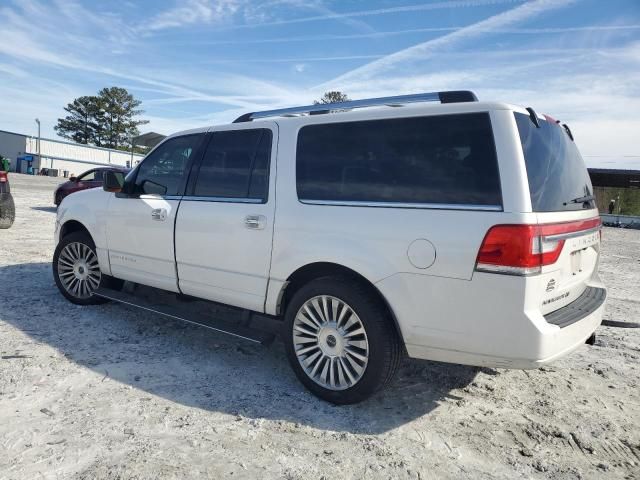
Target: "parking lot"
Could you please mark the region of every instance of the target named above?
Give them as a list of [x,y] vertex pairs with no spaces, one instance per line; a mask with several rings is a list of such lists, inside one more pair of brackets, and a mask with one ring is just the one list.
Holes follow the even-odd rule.
[[98,478],[121,479],[146,478],[414,478],[555,478],[640,478],[640,328],[636,328],[640,319],[640,230],[604,229],[600,274],[609,288],[608,307],[595,346],[585,346],[552,365],[533,371],[490,369],[407,360],[392,387],[363,404],[339,408],[316,399],[301,386],[289,368],[280,342],[267,348],[118,305],[79,307],[66,302],[56,289],[51,272],[54,222],[53,189],[62,180],[11,174],[10,179],[16,206],[16,221],[11,229],[0,231],[0,479]]

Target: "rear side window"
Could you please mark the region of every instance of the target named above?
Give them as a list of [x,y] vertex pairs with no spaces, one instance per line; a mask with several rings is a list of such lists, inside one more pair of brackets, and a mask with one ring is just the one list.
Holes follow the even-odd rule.
[[528,178],[533,211],[540,212],[576,210],[594,208],[593,190],[586,166],[575,144],[569,137],[562,127],[554,122],[539,120],[540,128],[535,126],[528,115],[514,112],[522,146]]
[[271,153],[272,133],[270,129],[249,129],[242,130],[214,132],[203,158],[195,186],[194,195],[224,198],[236,198],[266,201],[268,192],[268,172]]
[[465,114],[311,125],[302,128],[299,133],[297,147],[297,190],[300,200],[333,201],[501,206],[501,192],[495,146],[488,112]]

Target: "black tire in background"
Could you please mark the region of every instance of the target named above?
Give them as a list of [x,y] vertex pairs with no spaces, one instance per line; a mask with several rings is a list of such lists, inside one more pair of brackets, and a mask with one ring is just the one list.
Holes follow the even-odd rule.
[[[86,252],[90,250],[97,263],[97,258],[95,245],[90,235],[83,231],[77,231],[69,234],[60,240],[55,250],[52,265],[54,280],[59,290],[66,299],[75,304],[82,305],[93,305],[107,303],[109,300],[93,295],[86,295],[87,291],[83,291],[83,295],[76,295],[65,286],[67,282],[60,278],[69,272],[69,266],[70,262],[63,252],[70,245],[77,246],[81,251]],[[98,274],[97,287],[91,284],[91,292],[97,288],[104,287],[114,289],[121,289],[123,281],[103,274],[97,269]],[[61,254],[63,257],[61,261]]]
[[10,193],[2,193],[0,196],[0,229],[7,229],[11,227],[14,222],[15,218],[15,206],[14,201]]
[[[298,379],[314,394],[322,399],[335,404],[351,404],[363,401],[390,383],[401,362],[404,352],[403,345],[385,304],[369,287],[353,279],[342,277],[325,277],[311,281],[296,292],[287,306],[284,325],[284,341],[289,361]],[[366,332],[367,354],[368,359],[364,372],[357,382],[345,388],[338,390],[324,387],[311,377],[303,367],[297,352],[307,347],[296,343],[294,333],[295,326],[301,325],[295,320],[300,311],[310,301],[327,297],[343,302],[352,310]],[[323,335],[319,332],[318,339]],[[330,344],[334,344],[335,337]],[[328,317],[333,315],[330,311]]]

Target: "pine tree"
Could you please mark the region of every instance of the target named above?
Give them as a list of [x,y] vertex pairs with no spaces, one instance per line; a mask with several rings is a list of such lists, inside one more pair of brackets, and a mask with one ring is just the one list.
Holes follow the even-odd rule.
[[78,143],[87,144],[95,142],[97,125],[95,119],[98,111],[97,106],[97,97],[93,96],[83,96],[75,99],[63,109],[69,113],[65,118],[58,119],[58,123],[54,128],[57,133],[62,137],[72,140]]
[[132,137],[139,135],[138,126],[148,123],[148,120],[135,119],[144,112],[138,108],[142,102],[134,98],[126,89],[118,87],[110,87],[101,89],[97,96],[85,96],[77,98],[64,109],[70,114],[63,118],[58,119],[58,123],[54,128],[59,135],[79,143],[88,144],[109,148],[122,148],[129,145]]
[[123,146],[129,144],[132,137],[139,135],[138,126],[149,123],[148,120],[136,120],[135,118],[144,112],[137,108],[141,105],[141,101],[134,98],[126,89],[118,87],[112,87],[101,89],[98,96],[99,114],[97,118],[103,138],[102,143],[109,148],[118,148]]

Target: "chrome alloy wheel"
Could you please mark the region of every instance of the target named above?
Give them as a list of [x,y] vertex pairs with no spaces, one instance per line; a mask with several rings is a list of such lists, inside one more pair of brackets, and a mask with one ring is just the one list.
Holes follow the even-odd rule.
[[343,301],[333,296],[322,295],[311,298],[298,310],[293,325],[293,337],[295,352],[299,362],[308,377],[321,386],[331,390],[344,390],[356,384],[365,373],[369,356],[369,344],[363,323],[351,307]]
[[67,292],[77,298],[88,298],[98,288],[101,278],[101,274],[97,258],[95,254],[87,245],[77,242],[73,242],[65,246],[59,255],[57,268],[59,279]]

